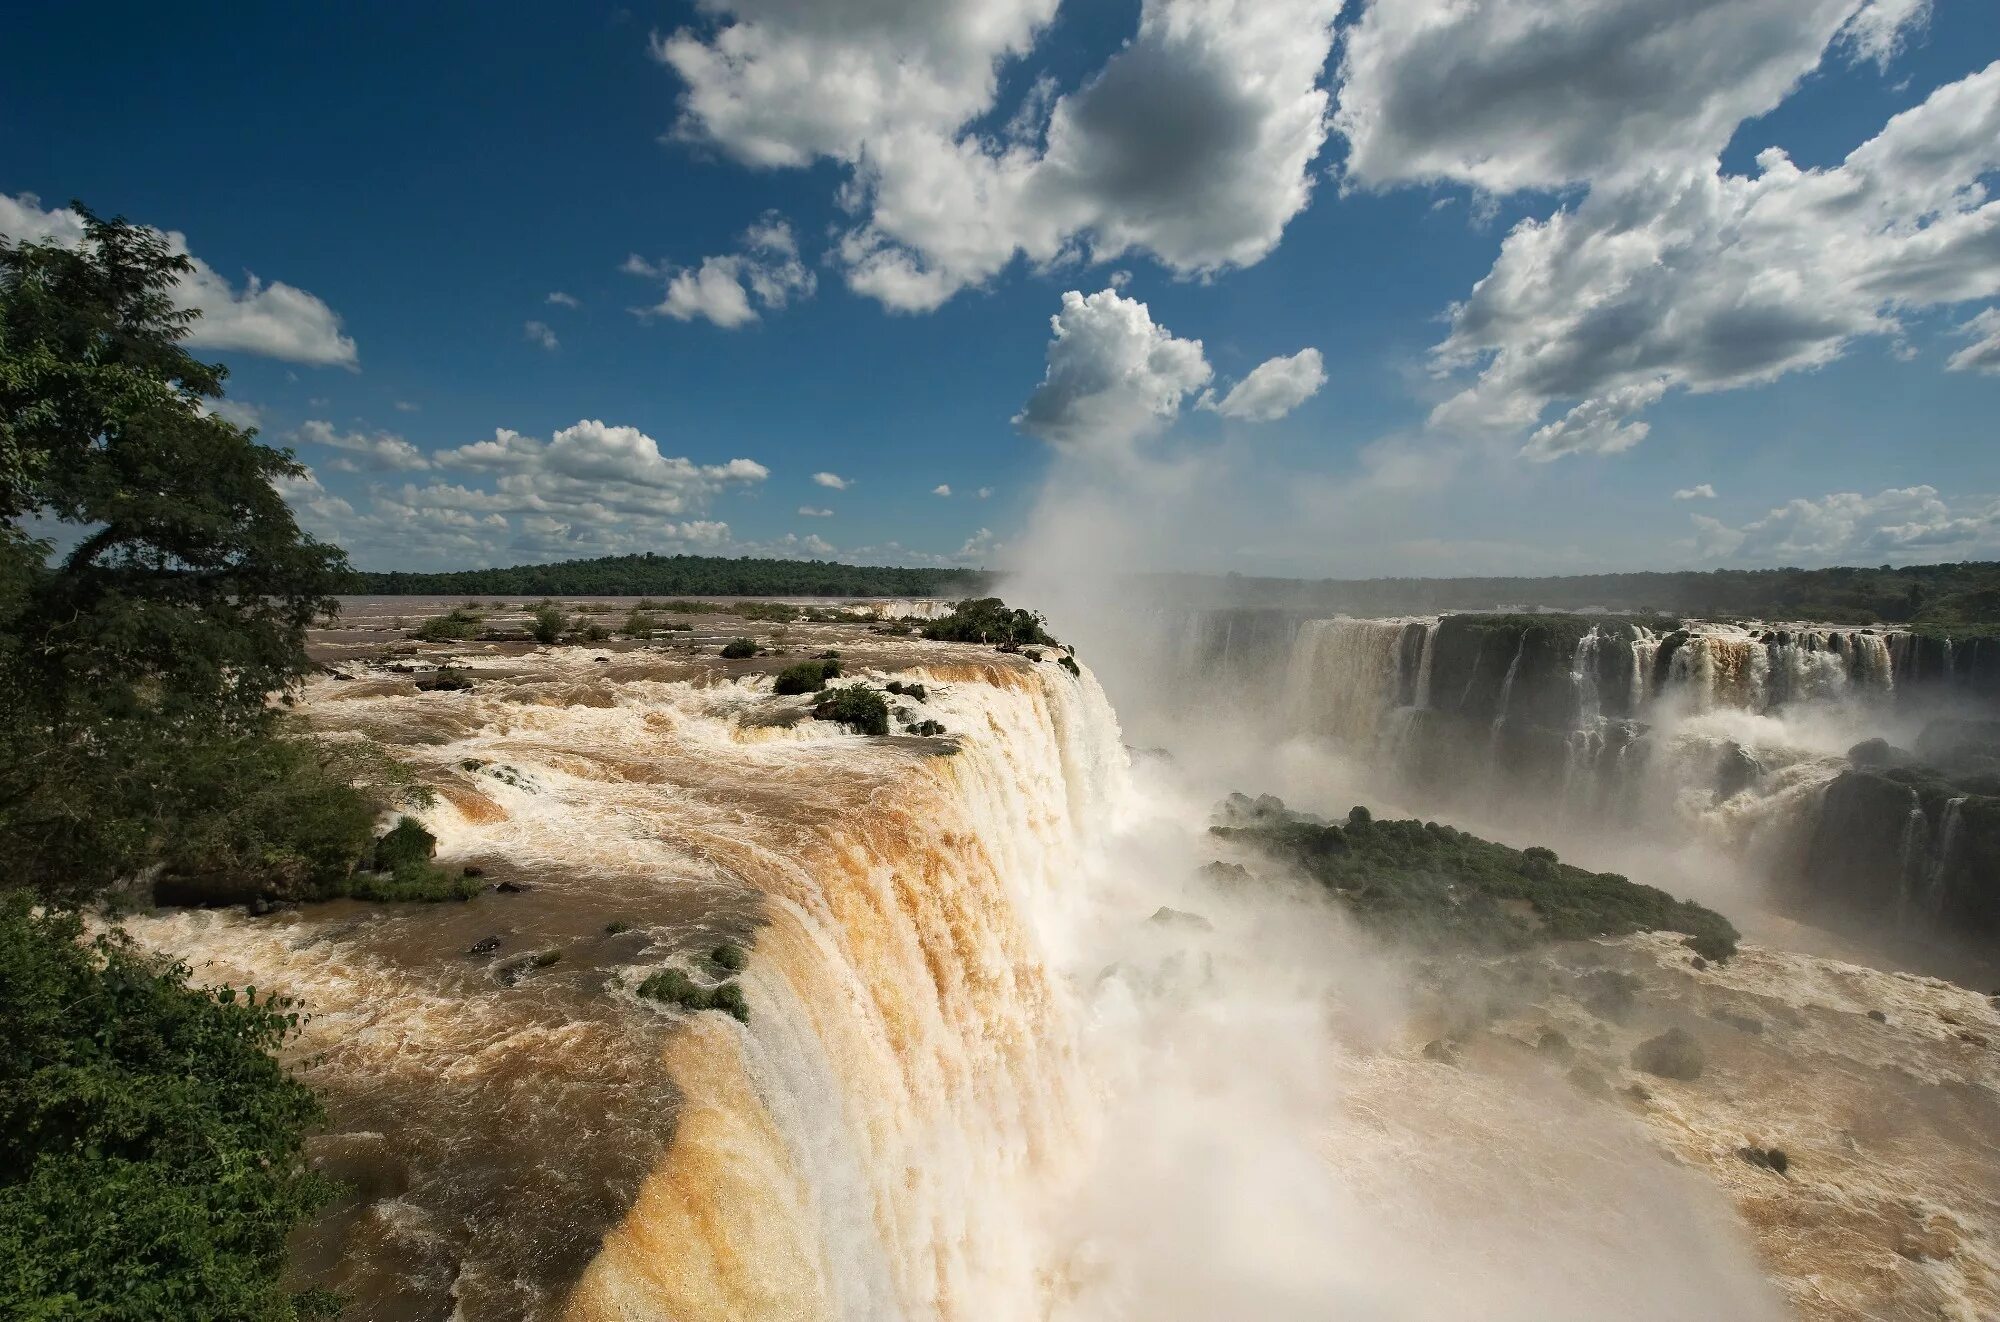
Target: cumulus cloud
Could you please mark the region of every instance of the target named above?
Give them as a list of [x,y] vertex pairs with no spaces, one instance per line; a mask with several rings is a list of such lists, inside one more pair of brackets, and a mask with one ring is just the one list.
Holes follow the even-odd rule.
[[415,402],[398,400],[392,405],[396,411],[406,413],[414,413],[420,411],[421,406]]
[[1695,550],[1706,558],[1768,563],[1825,562],[1847,559],[1942,560],[2000,552],[2000,502],[1988,498],[1950,503],[1931,486],[1884,490],[1872,496],[1838,492],[1815,499],[1794,499],[1737,528],[1709,516],[1693,515]]
[[358,471],[362,469],[390,471],[422,471],[431,467],[430,461],[417,447],[405,439],[387,432],[364,433],[356,432],[341,433],[327,420],[310,420],[303,423],[292,436],[296,442],[338,451],[340,456],[328,464],[339,471]]
[[1321,353],[1316,348],[1306,348],[1288,357],[1274,357],[1259,365],[1218,401],[1205,396],[1200,404],[1223,415],[1248,421],[1270,421],[1283,417],[1319,391],[1326,379]]
[[553,291],[547,295],[546,302],[551,305],[564,307],[570,309],[575,309],[581,306],[580,300],[574,296],[562,291]]
[[510,430],[409,462],[399,438],[341,436],[325,423],[306,424],[299,439],[366,459],[370,467],[431,471],[430,481],[370,486],[361,506],[327,492],[317,477],[281,488],[310,528],[347,545],[435,563],[493,563],[510,555],[530,559],[626,553],[639,550],[713,551],[735,546],[727,523],[702,517],[713,498],[727,489],[758,484],[769,476],[765,466],[745,457],[707,465],[663,454],[654,439],[635,428],[583,420],[543,440]]
[[1594,187],[1577,207],[1521,223],[1507,236],[1493,269],[1451,313],[1450,332],[1433,357],[1441,373],[1477,369],[1477,380],[1433,410],[1432,425],[1456,431],[1530,428],[1552,402],[1578,400],[1567,416],[1533,434],[1530,456],[1627,448],[1643,436],[1643,425],[1626,419],[1673,387],[1707,392],[1761,383],[1831,362],[1862,336],[1901,336],[1906,310],[1994,297],[2000,290],[2000,202],[1989,201],[1981,179],[2000,165],[2000,62],[1933,92],[1831,168],[1801,169],[1776,148],[1759,154],[1754,176],[1725,174],[1716,161],[1663,167]]
[[794,297],[810,297],[816,290],[817,278],[804,264],[789,223],[771,212],[744,233],[739,253],[704,258],[697,266],[688,269],[656,265],[636,256],[628,257],[625,268],[629,273],[666,278],[665,294],[660,303],[642,311],[642,315],[663,316],[682,321],[702,319],[729,330],[759,319],[758,305],[767,310],[782,310]]
[[[173,295],[180,308],[201,310],[186,340],[192,347],[243,351],[292,362],[354,368],[358,361],[355,341],[340,330],[340,318],[319,297],[279,281],[266,282],[247,272],[240,289],[190,252],[184,235],[173,231],[162,231],[170,250],[190,258],[193,270],[181,277]],[[68,209],[44,210],[34,194],[0,195],[0,236],[15,242],[55,242],[69,247],[83,242],[83,217]]]
[[1179,413],[1183,398],[1205,386],[1212,374],[1200,341],[1179,338],[1153,322],[1147,305],[1109,289],[1087,296],[1072,290],[1062,296],[1062,310],[1051,318],[1053,337],[1048,346],[1045,378],[1012,421],[1021,429],[1063,449],[1120,452],[1141,437],[1159,429]]
[[978,499],[983,500],[988,499],[993,493],[993,489],[989,487],[982,487],[977,490],[976,494]]
[[1606,179],[1636,169],[1701,163],[1721,152],[1740,124],[1778,106],[1838,40],[1864,58],[1885,60],[1929,11],[1926,0],[1697,0],[1669,5],[1653,0],[1373,0],[1344,40],[1334,124],[1349,143],[1345,177],[1360,186],[1449,181],[1496,193]]
[[932,489],[932,494],[941,497],[948,497],[952,495],[952,488],[947,484],[940,484]]
[[1991,374],[2000,372],[2000,308],[1987,308],[1959,327],[1959,334],[1970,337],[1973,341],[1952,355],[1947,362],[1948,369],[1954,371],[1974,371]]
[[1703,483],[1693,486],[1676,490],[1672,498],[1677,501],[1685,501],[1699,499],[1714,499],[1718,496],[1713,484]]
[[1045,265],[1086,253],[1095,261],[1143,250],[1181,274],[1202,274],[1262,260],[1310,197],[1311,165],[1326,137],[1326,93],[1319,85],[1340,0],[1144,0],[1136,35],[1093,76],[1065,96],[1046,80],[1034,82],[1003,126],[985,133],[997,107],[1000,66],[1028,52],[1055,12],[1055,0],[826,0],[810,5],[720,0],[714,27],[655,37],[654,52],[684,83],[678,135],[714,145],[752,166],[798,167],[829,159],[846,171],[839,198],[858,219],[835,246],[851,286],[900,311],[929,310],[964,288],[988,280],[1018,256]]
[[831,508],[802,505],[798,508],[797,513],[802,516],[820,518],[829,518],[834,516],[834,512]]
[[834,490],[847,490],[851,484],[850,480],[830,472],[822,471],[813,473],[811,480],[817,485]]
[[559,340],[550,326],[538,320],[530,320],[524,323],[524,338],[547,351],[556,351],[559,347]]

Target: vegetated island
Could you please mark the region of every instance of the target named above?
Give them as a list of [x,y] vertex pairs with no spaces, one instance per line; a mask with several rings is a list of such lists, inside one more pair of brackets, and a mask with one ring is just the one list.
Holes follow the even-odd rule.
[[[1292,810],[1276,797],[1234,794],[1218,808],[1212,835],[1241,845],[1326,887],[1365,925],[1381,933],[1423,944],[1459,944],[1492,951],[1514,950],[1547,941],[1620,936],[1651,929],[1684,933],[1694,954],[1711,961],[1735,954],[1739,933],[1723,915],[1613,873],[1594,873],[1560,862],[1553,851],[1538,846],[1519,851],[1434,822],[1374,819],[1366,808],[1356,807],[1343,824]],[[1248,878],[1240,864],[1212,864],[1222,875]]]
[[824,561],[670,555],[649,553],[542,564],[431,573],[351,571],[344,576],[338,591],[351,595],[453,595],[927,597],[977,596],[989,589],[994,576],[979,570],[855,566]]

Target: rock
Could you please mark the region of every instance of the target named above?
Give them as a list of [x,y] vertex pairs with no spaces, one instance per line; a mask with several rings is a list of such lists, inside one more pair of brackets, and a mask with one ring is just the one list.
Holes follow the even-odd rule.
[[1715,801],[1719,803],[1746,789],[1756,786],[1762,778],[1765,770],[1761,763],[1738,743],[1730,742],[1725,745],[1717,768],[1714,792]]
[[1436,1062],[1456,1066],[1460,1060],[1460,1049],[1453,1043],[1445,1039],[1435,1039],[1426,1043],[1422,1050],[1423,1058]]
[[1544,1029],[1537,1039],[1537,1050],[1558,1060],[1567,1061],[1573,1057],[1574,1049],[1565,1035],[1555,1029]]
[[1203,931],[1213,931],[1213,924],[1203,916],[1191,912],[1179,910],[1166,906],[1160,906],[1148,919],[1149,923]]
[[1673,1027],[1666,1032],[1642,1042],[1632,1051],[1630,1059],[1633,1068],[1647,1074],[1682,1081],[1691,1081],[1700,1077],[1704,1066],[1703,1054],[1697,1041],[1683,1029]]
[[1782,1176],[1787,1173],[1789,1166],[1789,1158],[1782,1149],[1774,1148],[1765,1149],[1754,1146],[1744,1146],[1737,1149],[1737,1155],[1747,1162],[1760,1168],[1769,1170]]
[[1709,966],[1709,961],[1705,958],[1699,955],[1695,955],[1690,961],[1691,967],[1698,971],[1706,970]]
[[1641,985],[1636,976],[1617,970],[1597,969],[1579,977],[1580,998],[1588,1009],[1598,1017],[1620,1023],[1626,1022],[1637,1003],[1637,993]]
[[1711,1011],[1710,1018],[1752,1035],[1761,1035],[1764,1031],[1764,1023],[1755,1017],[1740,1014],[1726,1010]]
[[1599,1071],[1583,1065],[1576,1065],[1569,1070],[1566,1077],[1573,1087],[1589,1096],[1602,1097],[1609,1095],[1609,1087],[1604,1077]]
[[502,946],[502,938],[496,934],[480,940],[467,949],[466,954],[470,956],[484,956],[495,952]]
[[474,879],[482,878],[484,875],[484,869],[475,865],[469,865],[462,868],[462,875],[467,878]]
[[1885,1024],[1888,1022],[1886,1013],[1878,1009],[1872,1009],[1867,1012],[1867,1017],[1878,1023]]
[[1877,767],[1904,766],[1912,764],[1915,760],[1910,753],[1891,744],[1885,739],[1878,737],[1866,740],[1851,747],[1847,755],[1851,764],[1858,767]]
[[527,884],[509,880],[505,880],[494,886],[493,890],[499,893],[508,894],[523,893],[533,889]]

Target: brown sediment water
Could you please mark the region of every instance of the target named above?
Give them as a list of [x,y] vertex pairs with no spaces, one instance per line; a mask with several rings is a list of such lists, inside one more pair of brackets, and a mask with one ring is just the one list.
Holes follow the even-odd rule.
[[[333,672],[309,685],[301,710],[322,733],[381,741],[436,787],[440,856],[528,889],[436,906],[313,905],[253,920],[239,911],[162,912],[133,920],[138,938],[189,960],[201,978],[289,992],[313,1013],[289,1060],[326,1099],[333,1123],[314,1150],[352,1192],[298,1237],[294,1279],[347,1293],[350,1316],[373,1318],[788,1319],[1430,1318],[1975,1318],[1994,1315],[1995,1160],[1993,1008],[1962,988],[1759,947],[1704,972],[1673,942],[1646,936],[1533,958],[1539,973],[1482,972],[1528,991],[1487,998],[1455,1064],[1423,1056],[1439,1007],[1426,966],[1356,935],[1321,895],[1231,890],[1203,878],[1205,805],[1176,784],[1171,767],[1133,768],[1109,705],[1087,670],[839,625],[688,615],[695,629],[643,644],[404,643],[399,629],[453,603],[378,599],[352,603],[341,633],[315,640]],[[921,680],[946,737],[868,739],[804,717],[805,699],[772,697],[768,673],[831,646],[854,678]],[[725,939],[747,947],[748,1021],[668,1010],[633,993],[645,975],[670,966],[718,982],[710,952]],[[1626,1062],[1641,1033],[1673,1021],[1698,1029],[1712,1067],[1686,1085],[1641,1079]],[[1630,1023],[1602,1020],[1566,992],[1567,960],[1635,969],[1644,1007]],[[1533,1047],[1542,1029],[1561,1028],[1606,1087],[1583,1090]],[[470,690],[423,693],[413,680],[442,655],[469,667]],[[781,653],[724,663],[714,644],[744,633]],[[1795,1154],[1786,1177],[1737,1156],[1750,1142]]]

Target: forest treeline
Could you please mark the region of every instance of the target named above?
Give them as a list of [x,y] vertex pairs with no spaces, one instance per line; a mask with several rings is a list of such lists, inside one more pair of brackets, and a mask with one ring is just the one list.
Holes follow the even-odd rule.
[[1652,572],[1546,577],[1394,578],[1314,581],[1252,577],[1161,576],[1174,589],[1234,605],[1298,606],[1360,615],[1531,608],[1584,612],[1617,611],[1723,619],[1746,618],[1807,620],[1835,624],[1897,624],[1959,626],[2000,622],[2000,562],[1962,562],[1937,565]]
[[856,566],[816,560],[801,561],[644,553],[534,565],[430,573],[354,571],[346,576],[339,591],[355,595],[440,595],[671,596],[954,597],[983,595],[994,577],[982,571]]
[[[1589,612],[1625,611],[1712,618],[1802,619],[1835,624],[1977,625],[2000,622],[2000,562],[1966,562],[1920,566],[1648,572],[1551,577],[1405,578],[1305,580],[1234,575],[1142,574],[1133,581],[1133,592],[1186,597],[1202,605],[1281,606],[1365,615],[1528,608]],[[963,597],[989,595],[1001,575],[990,571],[845,565],[835,562],[649,554],[436,573],[349,572],[339,591],[357,595]]]

